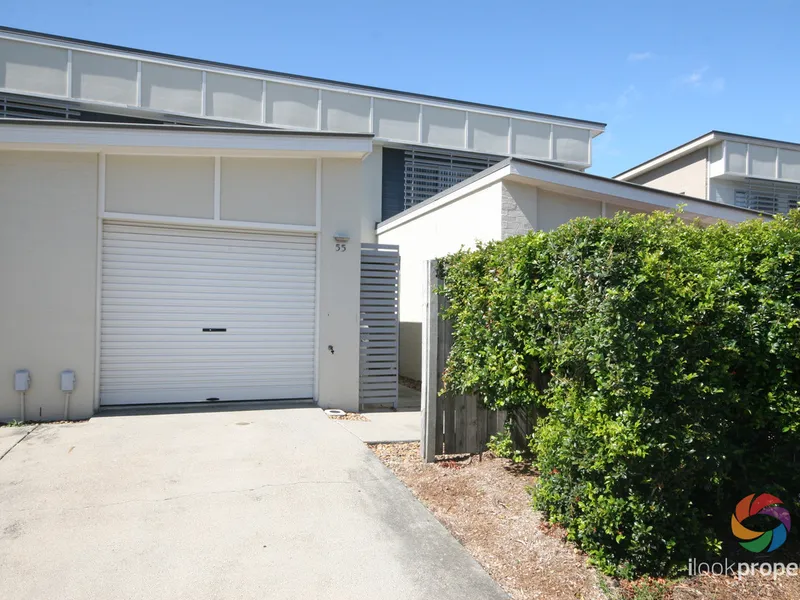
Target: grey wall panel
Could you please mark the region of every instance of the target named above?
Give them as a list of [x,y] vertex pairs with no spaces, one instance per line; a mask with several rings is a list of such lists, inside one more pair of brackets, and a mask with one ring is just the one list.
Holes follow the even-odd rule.
[[135,105],[137,97],[137,62],[103,55],[74,51],[72,55],[72,97],[81,99],[129,105]]
[[155,109],[171,112],[200,115],[202,102],[202,71],[149,63],[142,63],[142,106]]
[[512,152],[518,155],[532,157],[540,159],[550,159],[550,124],[542,123],[513,119]]
[[379,99],[374,99],[375,134],[378,137],[394,140],[414,142],[418,141],[419,126],[418,128],[419,104]]
[[266,123],[289,127],[299,127],[316,130],[318,118],[318,100],[319,94],[318,89],[277,83],[267,82],[267,91]]
[[435,145],[461,148],[465,147],[466,112],[462,111],[425,106],[423,110],[423,129],[422,142]]
[[574,162],[587,163],[589,160],[589,146],[590,142],[588,130],[556,125],[553,126],[554,148],[554,160],[565,162]]
[[469,131],[470,146],[474,151],[494,154],[508,154],[509,119],[501,117],[476,113],[469,113]]
[[353,132],[369,132],[370,128],[369,118],[370,112],[370,101],[369,97],[323,90],[322,95],[323,119],[323,129],[330,131]]
[[0,86],[10,90],[63,96],[67,95],[67,50],[52,47],[0,39]]
[[248,121],[261,123],[262,118],[262,82],[259,80],[214,73],[206,73],[206,115],[215,117]]

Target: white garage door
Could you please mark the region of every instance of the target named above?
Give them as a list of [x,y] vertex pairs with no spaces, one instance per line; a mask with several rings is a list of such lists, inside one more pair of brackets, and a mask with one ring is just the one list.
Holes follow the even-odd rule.
[[105,223],[103,235],[100,396],[102,405],[311,398],[313,394],[314,375],[316,246],[314,235],[291,235],[169,228]]

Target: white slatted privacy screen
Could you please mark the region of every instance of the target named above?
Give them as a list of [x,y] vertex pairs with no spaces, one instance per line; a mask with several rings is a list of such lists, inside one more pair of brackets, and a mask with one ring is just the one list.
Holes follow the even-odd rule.
[[360,405],[390,404],[396,409],[398,400],[399,298],[399,274],[400,262],[399,247],[395,245],[361,244],[360,330]]
[[800,184],[788,183],[758,179],[748,178],[745,188],[736,190],[734,200],[736,206],[761,211],[768,214],[786,214],[789,210],[797,208],[800,201]]
[[405,151],[404,171],[404,208],[407,209],[455,185],[497,163],[502,158],[486,155],[474,155],[459,153],[434,152],[417,149],[410,149]]

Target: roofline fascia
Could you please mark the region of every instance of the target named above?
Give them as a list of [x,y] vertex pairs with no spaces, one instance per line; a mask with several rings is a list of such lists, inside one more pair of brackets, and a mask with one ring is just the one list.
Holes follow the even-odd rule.
[[0,120],[0,148],[15,150],[51,150],[89,152],[113,152],[129,154],[170,154],[212,156],[216,153],[231,156],[303,155],[307,157],[342,156],[363,158],[372,151],[372,136],[368,134],[326,134],[282,131],[162,125],[119,124],[58,121],[12,120]]

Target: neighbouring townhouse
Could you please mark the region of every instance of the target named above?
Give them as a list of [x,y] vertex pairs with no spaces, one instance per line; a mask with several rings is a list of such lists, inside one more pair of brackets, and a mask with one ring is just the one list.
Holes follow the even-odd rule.
[[773,214],[785,213],[797,207],[800,196],[800,144],[747,136],[717,131],[712,131],[617,175],[615,179],[735,206]]

